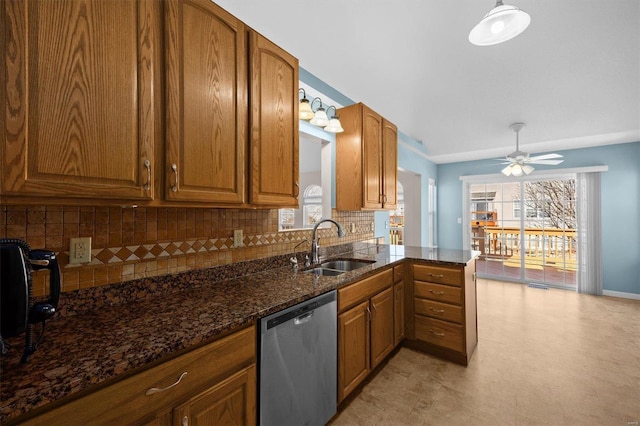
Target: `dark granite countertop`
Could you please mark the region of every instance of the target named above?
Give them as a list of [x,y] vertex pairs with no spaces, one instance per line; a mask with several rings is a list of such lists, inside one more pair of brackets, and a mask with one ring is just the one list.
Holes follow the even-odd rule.
[[[146,279],[139,285],[120,284],[117,291],[130,293],[127,303],[104,304],[105,294],[113,289],[96,290],[92,295],[87,289],[72,295],[62,294],[60,304],[93,305],[93,309],[83,312],[69,308],[47,323],[47,330],[37,350],[26,365],[19,364],[24,338],[23,334],[10,340],[14,347],[8,355],[1,357],[0,382],[0,423],[62,398],[72,397],[80,391],[100,383],[110,382],[122,375],[178,352],[204,344],[221,334],[250,325],[260,318],[341,286],[407,259],[449,264],[466,264],[476,256],[470,251],[382,245],[363,245],[337,257],[375,260],[372,264],[335,277],[317,276],[293,270],[289,267],[280,267],[229,279],[225,275],[229,268],[214,268]],[[253,269],[266,270],[270,265],[263,260]],[[164,286],[174,291],[157,290]],[[39,325],[35,330],[36,336],[40,332]]]

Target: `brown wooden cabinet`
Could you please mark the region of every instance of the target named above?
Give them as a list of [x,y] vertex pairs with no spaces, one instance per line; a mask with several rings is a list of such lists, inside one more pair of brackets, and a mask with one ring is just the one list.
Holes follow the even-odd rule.
[[342,402],[395,347],[394,336],[394,306],[393,269],[388,269],[375,275],[356,282],[338,290],[338,402]]
[[172,0],[165,2],[166,68],[166,136],[165,199],[175,201],[190,201],[226,204],[241,204],[245,202],[246,186],[246,169],[245,160],[247,139],[248,99],[247,64],[247,34],[243,23],[209,0]]
[[256,337],[255,326],[237,332],[112,384],[22,423],[28,425],[66,425],[71,424],[112,425],[139,424],[156,425],[185,424],[183,420],[186,415],[189,424],[220,424],[251,425],[256,423]]
[[413,284],[413,329],[410,336],[409,346],[440,356],[467,366],[477,344],[477,318],[476,307],[475,260],[466,265],[449,265],[414,262],[412,266]]
[[256,32],[250,31],[250,128],[251,132],[250,145],[250,201],[251,205],[282,207],[297,207],[299,191],[299,164],[298,94],[299,74],[297,59]]
[[397,205],[397,127],[363,104],[359,103],[342,108],[338,112],[345,132],[336,135],[336,209],[341,210],[378,209],[395,209]]
[[405,263],[394,267],[394,344],[397,346],[405,337],[405,292],[404,275]]
[[0,97],[3,112],[2,175],[1,194],[19,196],[151,200],[154,196],[154,177],[158,170],[155,155],[160,129],[159,93],[160,89],[160,3],[154,0],[143,0],[127,2],[47,1],[7,0],[0,4],[0,25],[3,29],[1,63],[2,71]]
[[0,3],[0,25],[6,30],[2,38],[0,103],[3,107],[2,119],[4,138],[0,149],[2,169],[0,191],[3,201],[27,202],[49,197],[59,203],[74,204],[83,198],[101,204],[123,204],[130,200],[148,205],[177,205],[257,207],[289,207],[298,205],[298,60],[209,0],[141,0],[125,2],[72,0],[46,2],[13,0]]

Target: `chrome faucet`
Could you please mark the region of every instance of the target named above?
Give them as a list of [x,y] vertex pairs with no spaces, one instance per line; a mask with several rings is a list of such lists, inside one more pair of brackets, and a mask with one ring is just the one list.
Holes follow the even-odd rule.
[[312,259],[311,263],[315,265],[315,264],[319,263],[319,257],[318,253],[319,247],[319,238],[317,238],[317,229],[319,225],[325,222],[330,222],[336,225],[338,229],[338,237],[344,237],[345,233],[342,227],[339,223],[334,220],[330,219],[321,219],[314,227],[312,233],[312,245],[311,249]]

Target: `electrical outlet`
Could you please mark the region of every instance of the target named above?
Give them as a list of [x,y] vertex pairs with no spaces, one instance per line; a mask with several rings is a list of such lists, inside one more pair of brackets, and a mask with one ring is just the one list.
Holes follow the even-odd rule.
[[244,245],[243,242],[243,231],[244,230],[240,229],[238,230],[234,230],[233,243],[233,247],[241,247]]
[[355,223],[351,223],[350,226],[350,231],[352,234],[356,232],[356,227]]
[[375,222],[371,222],[370,227],[370,229],[373,233],[375,230]]
[[76,264],[87,263],[91,262],[91,237],[83,237],[79,238],[70,238],[69,263],[72,264]]

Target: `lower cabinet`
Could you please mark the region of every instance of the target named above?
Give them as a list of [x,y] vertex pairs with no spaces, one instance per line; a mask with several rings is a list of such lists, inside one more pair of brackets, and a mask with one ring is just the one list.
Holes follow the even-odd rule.
[[256,327],[250,327],[165,362],[75,400],[22,423],[29,425],[67,425],[71,424],[112,425],[186,425],[218,424],[253,425],[256,421]]
[[475,274],[475,260],[466,265],[447,265],[416,262],[412,265],[413,285],[413,327],[408,346],[439,356],[464,365],[468,364],[477,344],[477,324]]
[[394,343],[396,346],[400,344],[405,337],[406,332],[405,331],[406,326],[405,317],[405,288],[404,279],[405,263],[394,267]]
[[395,347],[393,269],[389,269],[375,275],[356,282],[338,290],[338,402],[343,401]]

